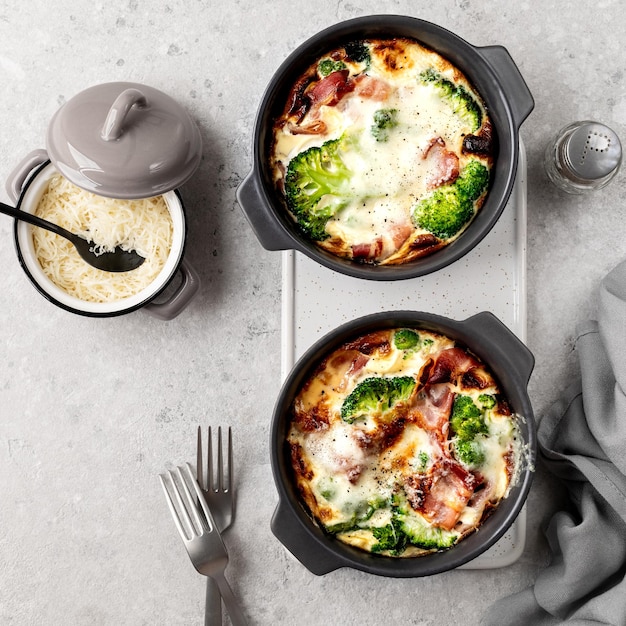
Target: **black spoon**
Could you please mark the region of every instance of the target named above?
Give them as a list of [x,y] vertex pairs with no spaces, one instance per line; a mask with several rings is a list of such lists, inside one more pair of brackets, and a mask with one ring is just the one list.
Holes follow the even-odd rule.
[[0,202],[0,212],[20,220],[53,232],[69,240],[75,247],[81,257],[89,264],[98,269],[110,272],[124,272],[136,269],[146,260],[136,252],[122,250],[119,246],[110,252],[104,252],[96,254],[93,250],[95,244],[53,223],[26,212]]

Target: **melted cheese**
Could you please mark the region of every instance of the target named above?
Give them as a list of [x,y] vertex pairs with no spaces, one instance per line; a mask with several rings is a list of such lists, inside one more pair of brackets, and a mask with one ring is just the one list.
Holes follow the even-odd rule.
[[117,245],[126,250],[135,250],[146,259],[139,268],[128,272],[118,273],[107,272],[94,268],[82,259],[70,241],[45,229],[32,227],[32,236],[36,257],[44,272],[53,283],[72,296],[88,302],[113,302],[128,298],[138,293],[153,282],[165,265],[172,245],[173,227],[168,207],[162,196],[139,200],[121,200],[102,197],[78,188],[59,174],[51,178],[35,212],[35,214],[93,242],[96,253],[113,250]]
[[[521,461],[517,417],[509,414],[505,402],[484,410],[483,418],[488,432],[476,436],[485,458],[478,467],[468,466],[456,457],[454,450],[455,437],[448,425],[452,402],[443,410],[438,405],[446,393],[469,395],[480,406],[479,395],[495,396],[500,392],[491,375],[479,364],[483,382],[479,388],[467,388],[455,380],[431,385],[437,389],[432,405],[419,404],[429,385],[417,386],[410,400],[384,413],[374,411],[350,423],[342,419],[341,410],[345,399],[360,382],[373,376],[412,376],[417,382],[425,368],[432,367],[442,353],[454,347],[455,341],[436,333],[419,330],[420,343],[413,349],[399,349],[394,346],[392,329],[378,349],[361,354],[361,360],[367,355],[367,362],[355,372],[349,365],[355,363],[353,341],[347,353],[342,347],[327,358],[319,371],[301,389],[294,403],[296,409],[288,437],[289,443],[300,451],[299,461],[294,466],[296,480],[314,518],[342,541],[366,550],[378,551],[375,529],[389,525],[400,506],[402,523],[420,536],[434,536],[449,547],[480,526],[486,512],[507,496]],[[301,417],[306,412],[311,415],[327,414],[327,420],[315,428],[307,427]],[[415,556],[435,549],[410,544],[400,556]],[[445,522],[438,522],[441,509],[445,512]],[[297,471],[302,462],[307,472]],[[436,417],[427,415],[432,408]],[[382,553],[399,556],[388,551]]]
[[[380,263],[401,262],[412,258],[408,243],[429,232],[412,224],[411,213],[417,202],[432,192],[437,166],[426,155],[434,140],[443,141],[446,150],[456,155],[461,169],[470,159],[463,151],[463,138],[472,133],[472,129],[460,115],[455,114],[450,104],[432,84],[423,84],[419,79],[420,72],[434,67],[455,84],[461,85],[474,95],[487,121],[487,115],[480,98],[462,74],[440,56],[415,42],[405,43],[391,65],[385,61],[391,53],[384,47],[370,46],[371,63],[365,71],[366,78],[381,82],[386,88],[381,92],[362,94],[357,88],[342,96],[339,102],[312,108],[296,125],[287,114],[276,122],[272,159],[277,186],[281,186],[285,169],[293,158],[309,148],[322,145],[329,140],[348,137],[349,147],[342,151],[343,162],[351,172],[351,177],[342,195],[352,199],[325,224],[329,239],[317,243],[335,254],[350,257],[356,247],[382,243],[382,248],[371,261]],[[396,110],[395,125],[384,141],[378,141],[371,131],[376,111],[382,109]],[[323,124],[324,132],[316,134],[299,133],[293,125],[305,127],[312,121]],[[362,78],[363,67],[347,64],[352,74]],[[441,243],[449,243],[461,234],[462,230]],[[490,159],[481,158],[487,168],[491,167]],[[317,208],[326,204],[323,197]],[[476,211],[483,200],[476,202]]]

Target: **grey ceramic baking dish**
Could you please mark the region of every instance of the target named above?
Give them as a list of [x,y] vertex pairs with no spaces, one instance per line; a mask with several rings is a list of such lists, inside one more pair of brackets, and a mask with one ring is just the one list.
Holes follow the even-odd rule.
[[[506,205],[516,177],[519,151],[519,128],[534,107],[534,101],[517,67],[506,49],[500,46],[475,47],[455,34],[439,26],[417,18],[393,15],[373,15],[341,22],[318,33],[299,46],[281,65],[272,78],[260,102],[254,128],[252,169],[237,190],[238,202],[262,246],[269,250],[297,250],[323,265],[338,272],[363,279],[384,280],[406,279],[431,273],[452,263],[473,249],[492,229]],[[406,37],[415,39],[439,53],[461,69],[483,97],[492,119],[497,145],[494,171],[488,196],[480,212],[461,236],[451,244],[432,254],[407,264],[392,266],[365,264],[337,257],[321,249],[302,235],[288,213],[283,199],[274,187],[268,162],[272,139],[272,122],[282,111],[288,92],[297,76],[323,53],[348,42],[368,38],[389,38]]]
[[[344,566],[377,575],[395,577],[418,577],[432,575],[456,568],[476,558],[500,539],[513,523],[524,505],[531,486],[536,453],[536,431],[532,408],[527,392],[527,386],[534,364],[534,357],[525,345],[501,322],[490,312],[482,312],[461,322],[429,313],[410,311],[395,311],[368,315],[346,323],[319,340],[302,356],[285,381],[275,406],[271,431],[271,463],[279,499],[271,524],[274,535],[313,574],[322,575]],[[289,426],[290,406],[301,385],[323,358],[346,341],[368,332],[394,327],[405,327],[435,331],[453,338],[479,357],[494,374],[513,412],[521,416],[520,433],[526,450],[523,466],[518,479],[509,494],[483,523],[479,530],[448,550],[413,558],[395,558],[371,554],[345,544],[327,534],[314,522],[301,502],[293,480],[288,448],[285,442]]]

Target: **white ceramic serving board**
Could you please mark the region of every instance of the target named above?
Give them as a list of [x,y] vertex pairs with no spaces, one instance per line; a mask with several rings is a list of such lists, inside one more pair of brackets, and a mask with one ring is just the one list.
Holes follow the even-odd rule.
[[[300,356],[318,339],[343,323],[366,314],[390,310],[413,310],[433,313],[460,320],[482,311],[491,311],[522,340],[526,341],[526,214],[527,208],[526,179],[527,169],[525,148],[521,144],[518,172],[511,196],[500,218],[489,234],[469,253],[448,267],[424,277],[395,281],[373,281],[349,277],[325,268],[299,252],[283,251],[282,310],[282,376],[284,380]],[[508,532],[490,549],[463,567],[467,569],[482,569],[502,567],[512,564],[520,557],[524,549],[526,529],[526,512],[525,507]]]

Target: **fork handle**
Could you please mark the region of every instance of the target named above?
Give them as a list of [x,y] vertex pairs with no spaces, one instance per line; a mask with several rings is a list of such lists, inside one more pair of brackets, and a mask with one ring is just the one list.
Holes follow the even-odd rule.
[[215,573],[212,577],[216,582],[233,626],[247,626],[247,622],[240,607],[239,606],[230,586],[222,573]]
[[212,578],[208,577],[206,587],[205,612],[205,626],[222,626],[222,600],[220,592],[216,582]]

